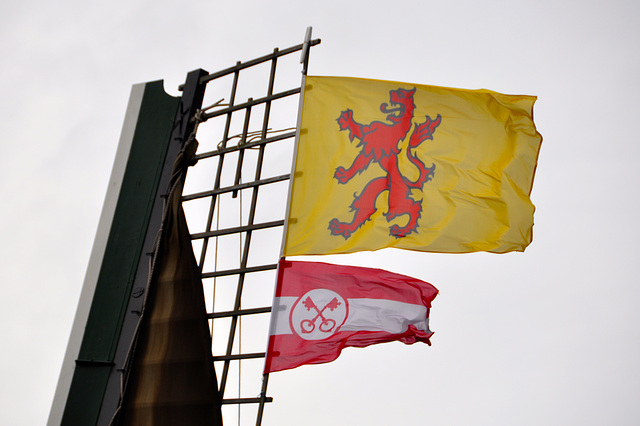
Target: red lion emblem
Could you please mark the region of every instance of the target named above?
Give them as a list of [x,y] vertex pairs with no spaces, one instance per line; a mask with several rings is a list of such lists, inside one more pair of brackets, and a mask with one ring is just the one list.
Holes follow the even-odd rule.
[[390,91],[390,102],[380,104],[380,109],[390,123],[375,121],[369,124],[360,124],[353,120],[353,111],[349,109],[341,113],[337,121],[341,130],[349,130],[349,140],[359,139],[357,147],[363,147],[349,168],[337,167],[334,177],[340,184],[345,184],[357,174],[363,172],[373,162],[377,162],[386,173],[385,176],[375,178],[368,182],[360,194],[355,196],[350,208],[355,213],[351,222],[342,222],[335,218],[330,221],[329,226],[332,235],[341,235],[346,239],[369,219],[377,210],[375,206],[377,197],[385,190],[389,191],[388,198],[389,211],[383,214],[389,222],[398,216],[409,215],[408,223],[402,227],[395,224],[390,227],[390,236],[403,237],[415,231],[422,211],[422,200],[416,201],[411,196],[411,190],[415,188],[422,189],[424,183],[432,179],[435,171],[435,164],[428,168],[412,151],[427,139],[433,139],[433,133],[441,122],[440,113],[434,120],[427,116],[424,123],[415,125],[408,141],[406,151],[409,161],[419,169],[419,175],[416,181],[411,181],[400,172],[398,163],[399,143],[404,141],[413,125],[412,121],[415,107],[413,97],[416,89],[409,90],[399,89]]

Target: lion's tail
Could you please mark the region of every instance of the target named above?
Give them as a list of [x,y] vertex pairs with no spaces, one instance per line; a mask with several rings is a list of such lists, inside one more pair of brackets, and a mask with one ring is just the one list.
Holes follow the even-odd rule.
[[426,167],[424,163],[413,153],[411,151],[410,147],[407,147],[407,155],[409,160],[417,167],[419,171],[419,175],[416,181],[411,181],[403,176],[403,179],[408,187],[413,188],[422,188],[425,182],[432,180],[435,170],[435,163],[430,166],[432,167]]
[[421,188],[425,182],[429,181],[433,178],[435,170],[435,164],[428,168],[412,151],[412,148],[416,148],[418,146],[424,141],[428,139],[433,139],[433,133],[441,122],[441,117],[439,113],[435,119],[432,119],[428,116],[426,116],[426,121],[423,123],[415,127],[412,133],[406,150],[408,158],[419,170],[419,176],[417,180],[413,182],[405,178],[404,179],[406,184],[412,188]]

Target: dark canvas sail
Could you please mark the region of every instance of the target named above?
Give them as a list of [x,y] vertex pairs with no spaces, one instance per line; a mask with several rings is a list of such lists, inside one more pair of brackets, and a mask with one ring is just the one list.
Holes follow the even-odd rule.
[[175,162],[161,230],[158,239],[148,286],[145,304],[128,364],[122,400],[115,421],[118,426],[162,425],[222,425],[221,406],[211,352],[211,337],[208,325],[200,272],[193,253],[190,236],[181,202],[181,197],[186,169],[192,163],[197,146],[195,139],[190,139]]

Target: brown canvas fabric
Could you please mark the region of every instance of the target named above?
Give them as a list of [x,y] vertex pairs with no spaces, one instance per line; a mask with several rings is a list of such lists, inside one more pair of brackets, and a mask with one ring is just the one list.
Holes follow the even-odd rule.
[[123,396],[116,422],[118,426],[222,425],[221,406],[211,352],[211,337],[206,315],[206,310],[200,272],[193,253],[190,236],[181,202],[181,197],[186,169],[193,161],[197,143],[193,138],[187,143],[175,162],[162,226],[157,243],[146,296],[145,304],[135,342],[130,357]]

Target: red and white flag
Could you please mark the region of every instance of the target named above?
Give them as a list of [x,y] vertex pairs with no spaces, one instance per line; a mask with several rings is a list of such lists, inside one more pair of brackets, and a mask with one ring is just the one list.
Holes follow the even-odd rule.
[[265,373],[290,369],[306,364],[315,364],[334,361],[345,346],[363,347],[373,344],[399,340],[407,345],[420,341],[430,345],[429,313],[432,301],[439,291],[429,283],[410,277],[377,269],[312,262],[296,262],[281,260],[279,266],[278,281],[274,300],[265,369]]

